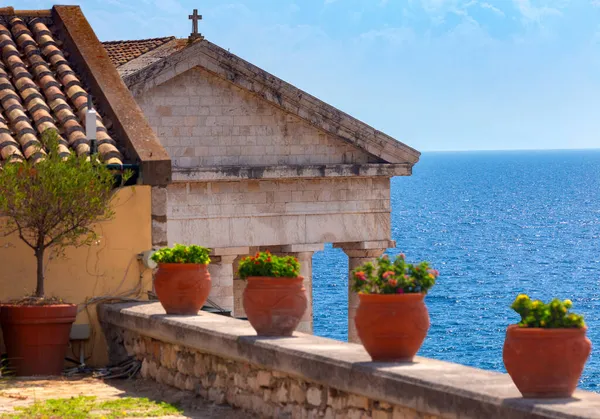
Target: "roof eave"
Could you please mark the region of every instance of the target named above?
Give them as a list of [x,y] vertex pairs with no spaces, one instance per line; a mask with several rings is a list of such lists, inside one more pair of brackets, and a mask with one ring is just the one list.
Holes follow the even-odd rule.
[[62,28],[64,49],[69,52],[93,96],[99,98],[100,109],[113,123],[113,128],[119,139],[123,141],[130,158],[141,167],[143,185],[165,185],[171,182],[171,159],[148,124],[141,110],[135,101],[82,12],[79,6],[53,6],[52,13],[54,24]]

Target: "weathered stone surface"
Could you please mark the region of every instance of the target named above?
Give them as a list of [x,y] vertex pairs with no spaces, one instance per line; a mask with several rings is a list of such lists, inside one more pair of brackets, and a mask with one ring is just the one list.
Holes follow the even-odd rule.
[[221,389],[215,388],[210,388],[208,391],[208,399],[218,404],[223,404],[225,400],[225,391],[224,393]]
[[292,402],[299,404],[303,404],[306,400],[306,392],[301,386],[294,382],[293,381],[290,387],[290,398]]
[[272,373],[268,371],[259,371],[257,377],[257,381],[259,386],[262,387],[271,387]]
[[160,383],[166,384],[172,386],[174,385],[174,373],[168,369],[163,366],[161,366],[158,370],[156,378],[156,380]]
[[187,376],[185,382],[184,386],[185,390],[190,391],[196,391],[196,389],[200,386],[200,382],[198,379],[191,376]]
[[177,357],[176,362],[177,370],[182,373],[188,375],[194,375],[195,360],[193,355],[188,356],[181,356]]
[[404,407],[398,406],[394,406],[392,417],[392,419],[420,419],[423,417],[415,410]]
[[323,400],[323,391],[320,389],[316,387],[311,387],[307,390],[306,397],[308,403],[314,406],[319,406],[322,404]]
[[369,399],[365,397],[356,395],[354,394],[350,394],[348,395],[347,404],[348,406],[366,410],[369,408]]
[[[99,313],[103,322],[113,324],[116,330],[128,329],[128,338],[119,339],[122,345],[125,340],[132,347],[143,340],[145,352],[141,354],[143,375],[162,383],[198,393],[202,397],[221,403],[227,402],[267,417],[292,418],[427,419],[487,418],[544,419],[559,417],[566,419],[596,419],[600,410],[600,395],[579,391],[575,393],[576,402],[555,401],[548,403],[520,398],[510,379],[506,375],[484,371],[444,362],[418,358],[411,364],[373,364],[361,346],[298,333],[292,338],[256,338],[251,327],[244,321],[204,313],[190,318],[163,316],[159,304],[104,306]],[[190,360],[194,360],[193,377],[181,371],[190,369]],[[140,339],[138,333],[151,335],[154,340]]]
[[186,389],[186,383],[187,377],[186,375],[181,373],[182,372],[177,372],[174,377],[173,386],[179,389],[184,390]]
[[282,386],[278,388],[274,394],[275,401],[282,404],[287,402],[288,400],[288,391],[286,387]]
[[392,419],[392,412],[387,412],[389,411],[376,409],[372,411],[372,418],[375,419]]

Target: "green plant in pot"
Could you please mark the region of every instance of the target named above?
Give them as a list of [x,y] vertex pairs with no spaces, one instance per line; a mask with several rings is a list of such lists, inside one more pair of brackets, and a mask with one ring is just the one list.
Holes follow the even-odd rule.
[[[41,137],[49,153],[35,165],[27,161],[6,162],[0,171],[0,233],[5,236],[16,235],[29,247],[37,267],[35,294],[2,305],[0,316],[4,339],[12,369],[19,375],[56,375],[61,374],[71,326],[76,317],[77,307],[47,296],[45,284],[45,258],[50,253],[61,255],[67,247],[89,245],[97,239],[94,229],[95,223],[111,219],[114,214],[111,208],[115,181],[112,173],[95,158],[71,154],[67,156],[60,155],[58,149],[58,134],[53,130],[46,130]],[[28,278],[14,278],[19,282]]]
[[243,296],[243,305],[249,321],[259,336],[291,336],[298,325],[307,308],[307,300],[306,291],[303,285],[303,279],[300,275],[300,264],[294,256],[279,256],[272,254],[268,250],[245,258],[240,261],[238,269],[238,274],[241,279],[248,280]]
[[188,246],[176,243],[174,246],[161,249],[152,255],[152,260],[158,264],[158,269],[155,275],[154,284],[156,294],[167,314],[182,315],[196,315],[208,298],[211,288],[211,279],[208,269],[210,249],[195,245]]
[[404,254],[399,254],[393,262],[387,255],[377,259],[376,263],[368,262],[352,271],[351,289],[359,295],[359,305],[355,317],[355,323],[359,337],[363,345],[374,361],[411,361],[420,348],[427,334],[430,324],[429,315],[423,300],[429,289],[434,285],[439,274],[437,270],[431,268],[427,262],[412,264],[406,262]]
[[511,308],[521,316],[520,323],[508,326],[503,351],[503,358],[506,369],[515,384],[525,398],[561,398],[570,397],[576,388],[586,362],[591,352],[591,343],[586,336],[587,329],[583,316],[570,312],[572,301],[554,299],[548,303],[537,300],[531,300],[529,296],[521,293],[512,303]]

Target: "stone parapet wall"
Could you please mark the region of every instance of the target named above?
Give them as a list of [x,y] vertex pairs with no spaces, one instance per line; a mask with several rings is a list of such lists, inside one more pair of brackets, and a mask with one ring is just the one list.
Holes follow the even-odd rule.
[[121,357],[128,353],[136,356],[143,361],[142,373],[145,377],[192,392],[218,403],[227,403],[258,414],[263,417],[284,418],[431,419],[436,418],[459,419],[547,419],[551,418],[584,419],[600,418],[600,394],[578,391],[569,400],[523,400],[508,375],[425,358],[416,358],[413,363],[373,363],[360,345],[342,342],[299,333],[287,338],[260,338],[246,321],[201,312],[198,316],[166,316],[159,303],[130,303],[100,306],[99,313],[112,354]]
[[133,354],[143,362],[141,371],[142,377],[195,393],[204,398],[220,404],[225,403],[267,417],[281,418],[288,417],[296,418],[393,419],[434,419],[440,416],[421,414],[415,410],[372,399],[356,394],[349,393],[295,376],[244,362],[240,362],[150,338],[131,331],[123,330],[123,341],[128,354]]

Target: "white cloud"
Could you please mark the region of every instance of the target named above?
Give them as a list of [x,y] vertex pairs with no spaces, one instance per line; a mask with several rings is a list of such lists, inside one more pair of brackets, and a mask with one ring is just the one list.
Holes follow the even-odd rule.
[[505,15],[505,13],[503,11],[496,7],[488,3],[484,3],[486,2],[480,4],[480,7],[491,11],[500,16],[504,17]]
[[544,19],[549,16],[561,16],[560,6],[558,3],[553,7],[548,6],[547,3],[543,5],[537,6],[532,5],[531,0],[513,0],[515,5],[517,9],[521,14],[522,18],[524,22],[533,22],[539,24],[541,24]]
[[394,28],[390,27],[388,28],[368,31],[360,35],[360,39],[372,41],[377,40],[383,40],[393,44],[404,44],[413,41],[415,38],[415,34],[410,28],[400,27]]

